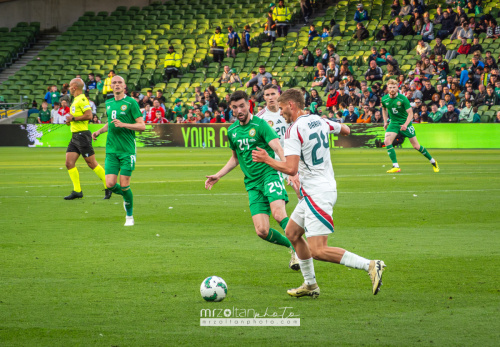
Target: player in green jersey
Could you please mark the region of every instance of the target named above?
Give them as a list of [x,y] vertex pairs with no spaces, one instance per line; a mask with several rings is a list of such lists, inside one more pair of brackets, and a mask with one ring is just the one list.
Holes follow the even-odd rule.
[[266,164],[254,162],[252,158],[252,151],[259,148],[266,150],[272,157],[276,152],[281,160],[285,161],[284,153],[279,141],[279,137],[266,121],[249,113],[248,95],[242,91],[236,91],[231,95],[229,103],[234,115],[238,120],[228,128],[228,141],[233,154],[226,165],[215,175],[206,176],[205,188],[209,190],[223,177],[239,165],[245,175],[244,182],[248,193],[250,210],[257,235],[268,242],[288,247],[291,251],[292,256],[288,267],[294,270],[300,269],[294,250],[289,240],[277,230],[270,228],[269,216],[271,213],[284,231],[289,220],[286,211],[285,206],[288,201],[288,196],[283,183],[277,171]]
[[[130,187],[131,173],[135,169],[136,157],[136,152],[135,131],[141,131],[145,130],[144,120],[138,104],[134,99],[125,95],[125,89],[126,85],[124,79],[119,76],[114,76],[111,81],[111,87],[113,91],[114,97],[106,101],[106,111],[108,118],[112,121],[107,123],[104,127],[92,134],[94,140],[102,133],[108,132],[106,144],[106,157],[105,161],[106,185],[112,192],[123,196],[126,215],[126,219],[125,226],[134,226],[133,209],[133,195]],[[120,184],[116,183],[120,172]]]
[[[397,135],[401,134],[408,138],[413,147],[421,153],[428,159],[432,165],[434,172],[439,172],[439,167],[437,163],[423,146],[420,145],[416,137],[415,130],[412,124],[413,112],[409,101],[405,96],[398,93],[398,83],[394,80],[390,79],[387,83],[387,87],[389,94],[384,96],[381,101],[384,121],[384,128],[386,130],[384,143],[387,149],[390,158],[394,167],[386,172],[391,173],[401,172],[398,164],[394,147],[392,145]],[[390,116],[390,124],[387,123]]]

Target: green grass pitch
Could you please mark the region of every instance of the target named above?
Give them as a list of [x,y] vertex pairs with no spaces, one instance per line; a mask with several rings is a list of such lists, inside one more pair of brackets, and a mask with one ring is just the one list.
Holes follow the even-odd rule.
[[[339,149],[331,152],[338,186],[338,200],[334,210],[335,233],[329,237],[329,244],[345,248],[365,257],[383,259],[387,265],[381,292],[376,296],[371,295],[371,283],[366,273],[334,264],[315,262],[317,279],[322,291],[318,300],[289,298],[285,289],[302,284],[301,274],[288,270],[288,250],[261,240],[255,236],[239,167],[224,178],[209,192],[204,189],[204,176],[218,171],[231,155],[227,149],[139,149],[137,165],[131,184],[135,198],[135,227],[125,228],[122,198],[114,195],[110,201],[102,201],[102,184],[80,158],[78,165],[85,199],[67,202],[62,199],[72,188],[64,163],[65,149],[0,148],[0,346],[170,346],[185,345],[293,346],[368,345],[393,346],[495,346],[500,338],[500,276],[499,237],[500,150],[430,150],[441,166],[441,173],[435,174],[427,160],[414,150],[397,150],[402,174],[385,174],[390,165],[386,150]],[[233,308],[261,311],[287,307],[301,318],[301,327],[200,327],[200,309]],[[199,290],[202,280],[209,275],[219,275],[228,283],[228,296],[221,304],[202,301]],[[290,215],[298,199],[291,195],[287,210]],[[104,164],[104,149],[98,149],[96,157]]]

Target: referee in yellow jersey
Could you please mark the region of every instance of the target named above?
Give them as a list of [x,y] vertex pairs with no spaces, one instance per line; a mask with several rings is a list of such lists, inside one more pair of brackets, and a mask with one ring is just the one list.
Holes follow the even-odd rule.
[[67,201],[84,197],[81,189],[78,169],[75,164],[80,155],[82,155],[88,166],[93,170],[103,183],[105,190],[105,195],[104,199],[109,199],[112,192],[106,189],[105,174],[103,167],[98,164],[95,158],[95,153],[92,144],[92,140],[91,133],[88,129],[88,123],[92,118],[92,111],[88,100],[83,93],[84,84],[83,80],[79,78],[74,78],[70,83],[69,88],[70,92],[74,99],[70,109],[70,113],[66,118],[66,124],[71,127],[72,138],[68,146],[66,154],[66,165],[70,177],[73,183],[74,188],[70,195],[63,198]]

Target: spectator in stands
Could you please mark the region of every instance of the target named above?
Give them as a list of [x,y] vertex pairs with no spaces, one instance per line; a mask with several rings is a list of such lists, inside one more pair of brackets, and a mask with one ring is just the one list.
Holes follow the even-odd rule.
[[493,57],[490,56],[485,59],[484,67],[486,68],[486,67],[491,71],[495,69],[498,69],[498,65],[497,64],[494,60]]
[[369,111],[370,107],[368,105],[364,105],[362,108],[362,111],[356,121],[356,123],[371,123],[371,115]]
[[441,6],[438,6],[437,10],[436,8],[436,14],[434,15],[433,24],[441,24],[441,22],[443,18],[443,11]]
[[96,89],[97,85],[97,83],[95,79],[95,75],[93,73],[89,73],[91,74],[88,74],[88,79],[87,84],[86,82],[87,87],[86,91],[88,92],[90,90]]
[[178,115],[176,118],[175,122],[176,124],[180,124],[187,123],[187,119],[186,121],[182,115]]
[[446,55],[447,51],[447,50],[444,44],[442,44],[442,41],[439,37],[435,39],[435,45],[433,49],[433,52],[437,59],[438,54],[439,55]]
[[45,101],[43,101],[42,104],[42,108],[38,113],[38,117],[37,119],[39,124],[47,124],[51,123],[51,113],[48,109],[48,103]]
[[201,87],[195,87],[195,101],[196,103],[200,102],[203,97],[203,93],[201,91]]
[[499,100],[497,96],[494,92],[494,90],[492,86],[488,86],[487,89],[487,93],[485,98],[484,105],[491,106],[497,105],[499,104]]
[[172,77],[177,78],[181,64],[181,58],[180,54],[177,53],[172,45],[170,45],[164,59],[164,70],[167,81],[169,81]]
[[403,5],[401,8],[400,13],[399,11],[399,16],[402,17],[406,16],[410,14],[412,10],[412,7],[409,1],[410,0],[403,0]]
[[313,56],[306,46],[302,49],[302,53],[303,54],[299,55],[298,60],[296,64],[296,68],[300,66],[304,66],[305,67],[310,66],[314,66],[314,58]]
[[214,112],[214,116],[210,121],[210,123],[226,123],[226,121],[224,117],[221,114],[219,110],[217,110]]
[[476,71],[479,67],[484,68],[484,63],[479,60],[477,56],[473,56],[471,60],[472,62],[472,64],[469,68],[469,70],[475,73]]
[[330,28],[329,36],[333,38],[334,37],[341,36],[340,25],[338,24],[336,24],[335,19],[333,19],[330,21],[330,25],[331,29]]
[[177,115],[182,115],[182,100],[178,98],[176,98],[174,102],[175,104],[175,105],[172,111],[172,115],[171,118],[172,120],[176,118]]
[[359,105],[355,105],[361,107],[364,105],[369,105],[369,100],[372,96],[372,93],[367,88],[363,90],[362,91],[359,101]]
[[272,79],[272,75],[268,72],[266,72],[266,67],[265,65],[261,65],[260,67],[259,65],[259,73],[254,77],[247,82],[246,85],[247,88],[253,86],[254,84],[258,84],[260,88],[262,85],[262,79],[263,77],[267,77],[268,81]]
[[325,74],[328,75],[333,74],[336,79],[339,75],[339,70],[338,68],[333,61],[330,61],[326,70]]
[[393,2],[391,6],[391,14],[390,12],[391,17],[395,17],[399,15],[401,8],[401,6],[399,0],[393,0]]
[[95,76],[96,80],[96,88],[98,91],[98,93],[103,93],[104,83],[103,79],[102,81],[102,76],[99,74],[98,74]]
[[94,124],[101,124],[101,122],[95,113],[92,117],[91,123],[92,122]]
[[350,89],[349,87],[349,91],[348,104],[351,105],[359,105],[360,101],[360,97],[355,93],[356,89],[351,87]]
[[272,10],[271,9],[268,13],[267,17],[267,21],[265,25],[265,33],[267,36],[268,42],[274,42],[276,39],[276,23],[273,18]]
[[140,103],[141,108],[144,108],[146,105],[153,106],[153,101],[151,98],[152,94],[152,90],[148,90],[147,95],[144,95],[143,99],[142,100],[141,99],[139,105]]
[[478,86],[478,92],[474,97],[474,104],[475,106],[479,106],[484,105],[487,95],[486,87],[482,84]]
[[108,77],[105,79],[103,89],[103,94],[106,99],[108,99],[114,97],[114,95],[111,86],[111,82],[112,78],[116,75],[114,70],[110,70],[108,74]]
[[430,81],[431,80],[426,80],[425,79],[423,88],[421,89],[422,95],[422,99],[424,102],[427,101],[431,101],[433,96],[433,95],[437,95],[436,93],[436,89],[432,85]]
[[221,78],[219,79],[219,83],[229,83],[231,76],[231,71],[229,66],[227,65],[225,65],[223,69],[223,72]]
[[263,101],[263,92],[260,87],[259,85],[255,84],[252,87],[252,92],[251,90],[250,96],[254,96],[256,102],[259,103]]
[[391,55],[388,55],[386,60],[387,64],[387,76],[397,76],[401,73],[400,70],[398,61]]
[[329,73],[326,82],[326,86],[324,90],[326,96],[333,88],[333,90],[337,90],[339,87],[339,82],[336,80],[334,75]]
[[357,6],[357,11],[356,11],[354,16],[354,20],[358,23],[365,21],[366,21],[369,19],[368,12],[366,11],[361,3],[360,2]]
[[61,102],[61,106],[58,111],[59,116],[58,123],[59,124],[65,124],[66,122],[66,116],[70,114],[70,109],[68,106],[67,102],[64,100],[62,101]]
[[301,87],[300,89],[304,97],[305,106],[308,107],[310,104],[310,95],[304,87]]
[[[466,103],[469,102],[472,104],[470,105],[474,105],[474,96],[469,91],[465,91],[460,94],[460,103],[459,108],[462,109],[466,107]],[[473,114],[472,115],[473,117]]]
[[50,85],[47,89],[47,93],[45,94],[44,101],[53,106],[55,102],[58,102],[59,100],[60,93],[57,91],[57,87],[54,85]]
[[500,112],[499,110],[496,114],[496,116],[494,122],[495,123],[500,123]]
[[325,84],[326,85],[327,78],[325,72],[326,71],[322,69],[318,71],[319,73],[318,77],[316,79],[315,77],[314,83],[313,81],[311,85],[314,89],[314,87],[318,87],[322,88]]
[[425,9],[422,2],[419,0],[412,0],[411,3],[413,10],[413,12],[418,12],[416,13],[423,14],[425,11]]
[[349,98],[349,94],[347,94],[345,89],[346,87],[345,83],[346,82],[342,81],[340,82],[339,83],[338,90],[339,94],[338,99],[338,104],[339,106],[342,102],[343,103],[347,105]]
[[308,36],[308,42],[311,42],[314,38],[319,36],[319,35],[314,25],[311,25],[310,28]]
[[402,37],[407,36],[411,36],[415,35],[413,28],[410,23],[407,19],[404,19],[403,22],[403,27],[400,32]]
[[442,113],[438,110],[438,105],[434,104],[432,104],[431,107],[431,111],[428,115],[428,122],[433,123],[439,123],[442,117]]
[[239,45],[241,45],[241,41],[239,36],[236,31],[234,31],[232,26],[228,26],[228,34],[227,47],[228,45],[227,55],[228,59],[230,57],[236,58],[236,50]]
[[[213,85],[209,85],[206,91],[208,92],[209,98],[210,99],[209,102],[210,107],[214,110],[218,108],[218,103],[219,105],[220,100]],[[205,99],[206,97],[206,92],[205,94]]]
[[417,45],[416,48],[417,55],[421,57],[428,56],[432,51],[432,50],[428,43],[422,40],[419,40]]
[[317,103],[317,107],[321,107],[323,103],[323,102],[316,89],[312,89],[311,92],[310,99],[310,103],[316,102]]
[[[314,62],[314,66],[317,66],[318,63],[322,63],[323,65],[323,58],[322,50],[319,48],[318,47],[315,51]],[[324,64],[324,65],[328,65],[326,64]]]
[[415,20],[414,28],[414,32],[417,34],[421,34],[421,33],[423,29],[423,22],[421,18],[419,18]]
[[152,122],[154,124],[165,124],[170,122],[164,117],[164,114],[162,108],[161,110],[158,110],[154,113],[155,117]]
[[231,74],[229,82],[231,84],[237,83],[241,86],[243,86],[242,82],[240,78],[237,74],[237,72],[235,68],[231,69]]
[[358,115],[355,111],[355,109],[354,104],[350,104],[348,108],[347,113],[345,113],[344,120],[345,123],[356,123],[358,116]]
[[448,11],[444,11],[446,12],[443,12],[443,17],[441,23],[442,25],[440,30],[438,31],[437,36],[441,38],[442,39],[446,38],[447,36],[454,32],[455,28],[455,26],[454,17],[450,17],[450,15]]
[[340,59],[339,55],[335,52],[335,47],[334,45],[330,43],[327,47],[327,51],[324,53],[322,58],[323,60],[322,62],[324,66],[328,65],[328,64],[332,57],[333,58],[335,59],[335,64],[340,63]]
[[245,25],[243,33],[242,32],[241,47],[242,51],[245,52],[249,51],[251,48],[251,42],[250,33],[251,29],[249,25]]
[[381,41],[390,41],[394,39],[394,36],[389,27],[387,24],[384,24],[379,31],[376,36],[376,40]]
[[313,11],[312,6],[310,0],[301,0],[300,3],[301,7],[301,11],[304,23],[304,27],[305,26],[308,24],[309,18],[312,15]]
[[59,102],[55,102],[53,108],[51,111],[51,122],[54,124],[64,124],[62,123],[58,123],[59,121],[59,110],[60,104]]
[[146,104],[142,111],[142,113],[143,119],[145,123],[148,123],[148,118],[150,118],[151,112],[151,106],[148,104]]
[[221,31],[221,27],[217,26],[215,30],[215,33],[210,37],[209,42],[210,48],[210,52],[213,56],[213,61],[216,62],[221,62],[224,58],[224,47],[226,43],[226,39],[224,34]]
[[486,17],[487,16],[482,16],[479,20],[478,24],[477,22],[474,28],[474,32],[476,35],[480,35],[482,33],[486,33],[489,25],[489,23]]
[[369,63],[373,60],[377,62],[378,59],[382,57],[381,56],[377,51],[376,47],[372,47],[371,49],[371,53],[368,57],[368,63]]
[[367,39],[369,37],[369,33],[362,23],[357,23],[357,28],[355,34],[353,35],[353,39],[357,39],[355,40],[360,41]]
[[280,0],[277,7],[273,8],[273,19],[275,20],[277,28],[277,33],[278,37],[286,37],[288,32],[289,27],[289,23],[291,19],[292,13],[289,8],[284,6],[284,0]]
[[423,60],[422,71],[420,72],[424,74],[426,78],[431,78],[437,73],[433,64],[431,64],[430,59],[427,57],[426,56]]
[[90,98],[88,93],[85,93],[85,95],[87,98],[89,102],[90,108],[91,106],[92,113],[93,115],[97,113],[97,108],[95,103],[94,100],[90,99]]
[[[402,22],[401,21],[400,17],[396,17],[394,21],[395,22],[391,24],[389,28],[393,34],[394,37],[401,35],[401,30],[402,30],[404,26]],[[397,0],[396,0],[394,1],[399,1]]]
[[424,41],[426,42],[430,42],[435,39],[434,38],[433,24],[430,21],[429,17],[425,17],[424,20],[424,24],[421,33],[422,36]]
[[455,23],[456,25],[460,25],[463,21],[468,22],[469,20],[469,19],[466,13],[461,6],[457,6],[457,10],[455,19]]
[[377,65],[376,61],[372,60],[370,63],[370,67],[366,72],[364,76],[367,81],[371,81],[382,80],[383,76],[383,72],[381,68],[377,66]]
[[458,123],[458,115],[453,104],[448,104],[447,107],[448,111],[442,115],[441,122],[446,123]]
[[163,107],[161,107],[161,103],[159,99],[155,99],[153,103],[153,107],[151,110],[150,114],[150,118],[151,122],[153,121],[156,116],[156,112],[159,111],[162,113],[162,117],[165,117],[165,111]]
[[69,84],[65,83],[62,87],[59,99],[59,102],[66,101],[67,105],[71,105],[71,95],[69,91]]
[[323,40],[329,37],[329,28],[326,26],[324,26],[323,29],[323,31],[321,35],[320,35],[322,40]]

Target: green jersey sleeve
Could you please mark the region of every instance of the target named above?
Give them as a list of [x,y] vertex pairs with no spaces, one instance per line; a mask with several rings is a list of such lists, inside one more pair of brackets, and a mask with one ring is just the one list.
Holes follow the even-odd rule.
[[260,123],[259,130],[260,134],[267,144],[268,143],[275,139],[279,139],[279,137],[275,130],[265,121],[263,119]]
[[407,110],[411,108],[410,102],[409,102],[408,98],[405,97],[403,103],[404,109]]

